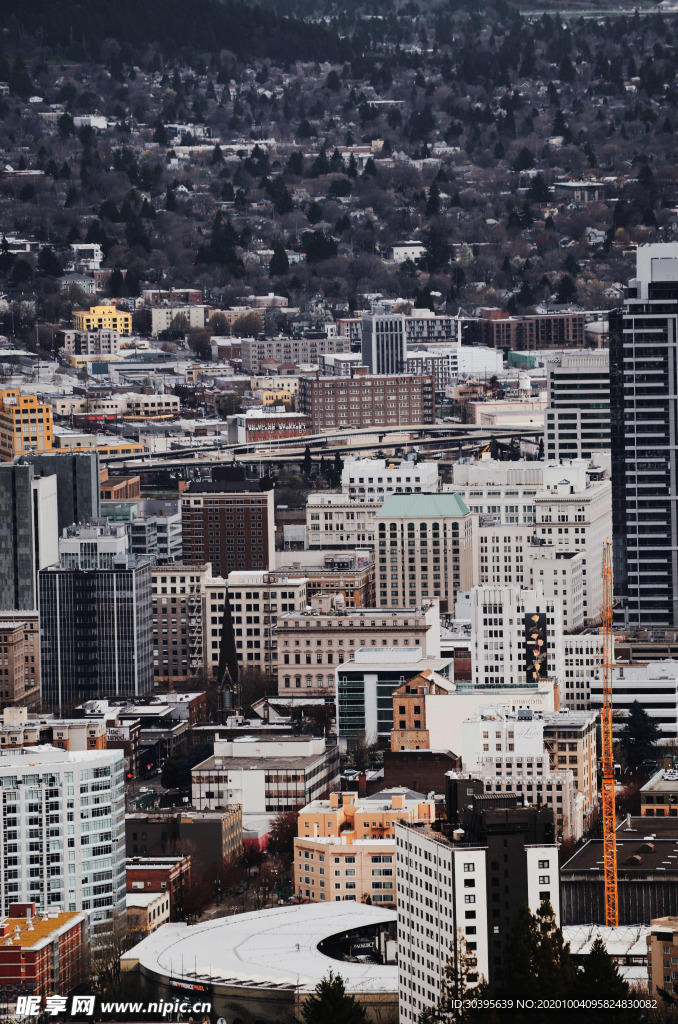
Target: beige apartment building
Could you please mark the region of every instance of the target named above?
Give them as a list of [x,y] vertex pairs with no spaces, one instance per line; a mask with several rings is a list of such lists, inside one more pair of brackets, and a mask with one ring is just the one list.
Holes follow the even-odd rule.
[[544,749],[549,755],[551,771],[569,769],[573,774],[576,787],[584,798],[584,815],[588,816],[598,803],[597,778],[597,713],[593,711],[574,711],[567,709],[551,712],[542,712]]
[[475,524],[476,520],[460,497],[453,493],[432,494],[390,494],[377,514],[377,559],[376,574],[377,604],[381,607],[395,607],[420,606],[431,598],[439,600],[441,613],[452,613],[457,592],[471,589],[474,581],[476,535]]
[[310,611],[304,610],[281,616],[277,626],[278,654],[278,693],[290,696],[291,691],[301,691],[301,696],[334,696],[336,666],[350,660],[357,649],[366,648],[380,649],[386,647],[421,648],[422,657],[439,658],[440,654],[439,610],[436,602],[428,602],[414,613],[412,609],[347,609],[342,598],[326,596],[312,597]]
[[659,989],[664,989],[670,992],[678,980],[678,916],[668,916],[652,920],[650,926],[650,933],[647,939],[648,997],[659,999]]
[[330,793],[329,799],[312,801],[298,813],[298,836],[294,841],[294,883],[299,898],[316,902],[341,900],[362,901],[368,898],[375,904],[393,905],[395,901],[395,822],[414,824],[435,822],[435,799],[404,788],[393,788],[360,799],[355,793]]
[[278,643],[276,634],[279,616],[304,610],[307,602],[307,580],[305,576],[291,577],[283,572],[253,572],[231,572],[226,579],[216,578],[208,580],[205,585],[205,604],[204,631],[206,668],[209,672],[217,667],[221,648],[225,601],[228,595],[238,662],[242,668],[257,668],[275,678],[278,666]]
[[3,707],[17,705],[31,708],[40,702],[40,652],[38,612],[22,611],[0,611],[0,696]]

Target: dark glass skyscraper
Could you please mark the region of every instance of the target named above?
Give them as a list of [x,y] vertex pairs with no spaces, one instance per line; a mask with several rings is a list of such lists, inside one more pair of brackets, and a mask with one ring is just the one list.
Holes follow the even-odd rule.
[[[151,692],[153,684],[151,561],[147,558],[102,550],[112,543],[100,520],[83,528],[88,535],[81,544],[81,561],[77,567],[67,568],[63,565],[74,558],[73,552],[61,551],[62,564],[42,570],[39,577],[42,696],[49,710],[63,715],[82,701],[102,697],[138,697]],[[101,530],[100,546],[89,541],[89,534]],[[95,561],[89,548],[102,547]],[[63,545],[74,538],[64,538]]]
[[614,586],[619,602],[616,612],[619,623],[633,627],[678,626],[678,491],[676,478],[678,463],[678,243],[663,243],[638,247],[636,278],[630,281],[624,307],[610,314],[611,437],[613,500]]

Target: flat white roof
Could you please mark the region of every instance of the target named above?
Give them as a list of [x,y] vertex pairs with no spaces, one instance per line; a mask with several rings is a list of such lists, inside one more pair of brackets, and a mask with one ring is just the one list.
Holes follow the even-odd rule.
[[320,952],[318,944],[330,936],[369,925],[389,925],[396,921],[396,911],[350,901],[337,901],[329,903],[306,904],[271,909],[223,918],[191,926],[175,923],[162,926],[122,956],[123,969],[130,969],[138,963],[151,973],[173,978],[262,988],[312,991],[330,969],[342,975],[347,991],[354,993],[397,992],[397,966],[365,963],[339,962]]

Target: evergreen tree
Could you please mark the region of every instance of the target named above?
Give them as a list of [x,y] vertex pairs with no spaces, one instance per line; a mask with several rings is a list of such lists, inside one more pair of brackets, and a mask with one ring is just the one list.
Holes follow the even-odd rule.
[[660,734],[658,726],[638,701],[634,701],[629,710],[627,719],[621,734],[620,743],[625,752],[628,766],[635,772],[645,761],[654,761],[657,755],[656,744]]
[[276,243],[273,248],[273,254],[269,264],[269,276],[282,276],[288,273],[289,267],[289,260],[284,247],[281,243]]
[[436,1005],[423,1010],[419,1017],[419,1024],[485,1024],[495,1024],[499,1019],[494,1011],[482,1011],[468,1006],[468,1000],[489,998],[490,992],[484,979],[478,977],[477,956],[468,949],[462,932],[459,928],[451,953],[444,970],[440,996]]
[[[536,915],[532,914],[527,906],[522,907],[515,925],[504,950],[504,970],[500,993],[502,998],[524,998],[524,992],[530,992],[530,998],[568,998],[575,989],[576,971],[569,950],[569,945],[565,944],[561,930],[557,927],[550,903],[544,900]],[[511,1024],[544,1024],[552,1018],[552,1011],[544,1011],[543,1016],[533,1010],[516,1010]]]
[[315,988],[314,994],[304,1001],[301,1012],[301,1024],[366,1024],[367,1019],[365,1011],[361,1004],[351,995],[346,992],[343,980],[340,975],[336,975],[330,970],[329,975],[319,981]]
[[532,168],[535,162],[534,156],[528,148],[524,146],[517,155],[513,165],[513,169],[518,172]]
[[532,180],[529,191],[529,197],[532,202],[543,203],[548,202],[551,195],[550,190],[542,173],[538,172]]
[[428,194],[425,213],[427,217],[434,216],[440,213],[441,206],[440,193],[440,189],[436,181],[434,180],[431,185]]
[[303,461],[302,464],[302,472],[305,477],[309,477],[311,474],[313,465],[310,448],[308,445],[305,448]]
[[38,269],[40,274],[49,277],[60,277],[64,274],[61,266],[52,248],[48,246],[44,246],[41,250],[38,257]]
[[[602,939],[599,934],[593,943],[589,953],[584,959],[583,969],[579,971],[576,984],[576,997],[583,999],[606,999],[615,1000],[629,998],[629,985],[621,976],[615,962],[608,953]],[[609,1024],[608,1018],[609,1010],[585,1010],[582,1015],[584,1024]],[[615,1010],[615,1023],[632,1019],[633,1011]]]

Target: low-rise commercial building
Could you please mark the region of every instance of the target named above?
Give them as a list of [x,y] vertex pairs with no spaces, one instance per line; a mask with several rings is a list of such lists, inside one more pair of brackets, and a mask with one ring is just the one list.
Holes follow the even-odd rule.
[[142,893],[167,894],[169,898],[169,920],[176,920],[182,918],[184,896],[190,887],[191,879],[191,855],[177,855],[165,857],[140,857],[128,858],[126,866],[126,881],[127,893]]
[[130,335],[132,330],[132,317],[130,313],[119,310],[114,305],[100,305],[89,308],[89,310],[73,311],[73,321],[76,331],[92,332],[100,330],[116,332],[120,335]]
[[189,809],[181,811],[172,810],[134,813],[126,815],[125,826],[127,856],[133,859],[137,857],[163,858],[168,857],[191,857],[191,877],[199,877],[211,871],[214,867],[232,863],[242,856],[243,848],[242,831],[243,827],[242,808],[238,803],[214,811]]
[[235,740],[215,740],[214,755],[192,768],[192,804],[199,810],[211,810],[240,803],[244,818],[292,810],[326,794],[337,781],[339,773],[339,753],[337,745],[322,738],[293,738],[266,740],[245,737]]
[[144,892],[128,892],[126,896],[127,931],[135,935],[143,936],[149,934],[170,920],[170,898],[168,893]]

